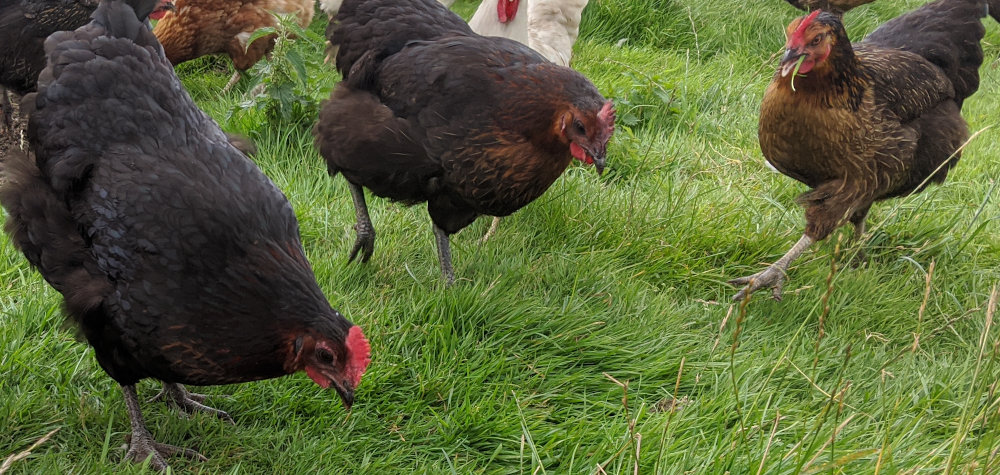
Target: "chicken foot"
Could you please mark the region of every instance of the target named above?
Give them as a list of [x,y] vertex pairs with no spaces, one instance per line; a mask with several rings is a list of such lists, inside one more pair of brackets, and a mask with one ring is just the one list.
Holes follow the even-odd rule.
[[373,254],[376,234],[369,215],[364,195],[364,191],[361,186],[349,182],[348,184],[355,207],[356,217],[355,232],[356,230],[356,240],[348,259],[348,262],[352,262],[361,250],[361,263],[367,263]]
[[214,415],[232,424],[235,424],[234,420],[225,412],[202,404],[207,397],[201,394],[191,393],[181,384],[164,382],[162,390],[147,402],[153,402],[159,400],[164,400],[167,404],[175,407],[188,414],[193,414],[196,412],[201,412]]
[[755,274],[730,280],[729,283],[736,286],[745,285],[732,299],[736,301],[742,300],[757,290],[764,288],[772,288],[772,298],[780,301],[782,297],[782,289],[787,270],[792,261],[799,257],[815,241],[804,233],[797,243],[783,256],[777,261],[762,271]]
[[142,463],[148,459],[150,467],[159,471],[167,471],[168,465],[163,458],[175,455],[182,455],[189,458],[201,461],[209,460],[201,454],[193,450],[156,442],[145,425],[139,405],[137,393],[134,385],[121,385],[122,390],[131,424],[131,433],[127,439],[129,446],[126,457],[137,463]]
[[447,286],[451,286],[454,282],[455,278],[451,261],[451,256],[449,238],[447,233],[436,225],[433,226],[442,274]]

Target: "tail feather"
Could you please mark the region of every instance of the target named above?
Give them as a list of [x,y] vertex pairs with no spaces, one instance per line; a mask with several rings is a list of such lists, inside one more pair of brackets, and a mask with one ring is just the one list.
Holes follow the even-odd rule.
[[[890,20],[869,35],[863,42],[885,47],[896,48],[918,54],[942,69],[954,86],[958,104],[978,90],[979,80],[978,71],[984,57],[980,42],[985,34],[985,28],[981,20],[987,13],[987,0],[937,0],[910,12]],[[991,5],[1000,0],[989,0]]]
[[0,175],[0,202],[8,213],[5,230],[29,261],[55,289],[63,293],[70,315],[81,316],[97,307],[111,290],[111,286],[86,246],[86,242],[64,201],[60,199],[45,179],[29,154],[20,151],[6,155]]

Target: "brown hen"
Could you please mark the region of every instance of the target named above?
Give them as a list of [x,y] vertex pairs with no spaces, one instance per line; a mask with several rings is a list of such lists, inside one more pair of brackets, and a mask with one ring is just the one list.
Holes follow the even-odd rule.
[[817,11],[793,21],[787,28],[786,52],[764,96],[759,121],[759,141],[764,156],[777,170],[813,188],[798,199],[806,208],[806,229],[800,240],[779,260],[758,274],[731,280],[732,284],[746,286],[733,297],[738,300],[761,288],[771,288],[774,298],[780,299],[786,268],[812,243],[823,239],[847,221],[855,225],[855,236],[863,235],[866,216],[873,202],[918,192],[930,183],[940,183],[957,162],[969,133],[960,112],[963,101],[977,90],[983,54],[980,43],[985,31],[980,19],[988,13],[986,0],[938,0],[887,22],[861,42],[851,45],[838,15]]
[[574,70],[553,64],[528,47],[510,39],[478,36],[458,17],[433,0],[346,0],[326,33],[336,51],[336,65],[345,78],[323,106],[314,132],[317,146],[332,175],[340,173],[348,182],[355,205],[357,238],[350,257],[367,261],[373,253],[375,234],[366,205],[363,187],[376,195],[411,204],[426,201],[433,225],[443,277],[450,283],[454,280],[448,236],[471,224],[479,215],[507,216],[533,201],[548,189],[575,158],[603,169],[607,145],[614,130],[614,109],[590,81]]
[[155,25],[154,32],[163,47],[167,57],[174,65],[206,55],[224,53],[231,58],[236,71],[224,90],[228,91],[239,79],[241,72],[246,71],[273,49],[276,35],[272,34],[256,39],[247,47],[247,41],[257,29],[277,25],[273,14],[292,15],[303,28],[311,22],[314,11],[314,2],[307,0],[175,0],[176,11],[168,14]]

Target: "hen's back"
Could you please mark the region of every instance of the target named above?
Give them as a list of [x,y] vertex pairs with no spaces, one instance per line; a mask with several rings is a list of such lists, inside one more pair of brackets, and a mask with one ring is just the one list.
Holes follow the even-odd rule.
[[340,6],[335,20],[331,20],[326,34],[336,52],[336,67],[346,79],[356,61],[370,51],[376,62],[399,51],[410,41],[428,41],[450,36],[475,34],[462,19],[435,0],[408,0],[404,2],[396,0],[345,0]]
[[979,87],[979,68],[983,60],[983,52],[979,43],[986,32],[981,20],[987,13],[987,2],[983,0],[937,0],[884,23],[861,42],[882,47],[895,48],[918,54],[940,68],[953,84],[957,103],[961,106],[963,100],[972,95]]
[[[34,110],[29,119],[28,138],[37,156],[38,175],[45,189],[32,189],[24,171],[12,181],[19,189],[4,193],[61,203],[85,238],[90,254],[103,275],[123,283],[140,281],[165,285],[160,297],[170,292],[189,295],[194,288],[225,271],[225,264],[241,257],[240,244],[264,240],[298,243],[298,234],[293,212],[284,196],[242,153],[230,145],[222,130],[196,106],[181,85],[152,33],[123,2],[105,2],[98,9],[92,23],[73,32],[58,33],[47,39],[48,65],[39,78],[39,93],[26,97],[25,104]],[[42,226],[56,214],[28,210],[17,214],[25,226]],[[51,281],[64,271],[65,263],[58,257],[40,261],[39,270]],[[25,233],[30,245],[53,247]],[[134,285],[129,292],[143,292]]]

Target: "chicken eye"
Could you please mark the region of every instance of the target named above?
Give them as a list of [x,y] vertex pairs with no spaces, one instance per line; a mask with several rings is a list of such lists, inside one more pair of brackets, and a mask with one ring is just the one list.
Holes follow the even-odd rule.
[[582,135],[586,135],[586,131],[584,125],[579,120],[575,120],[573,124],[575,130],[578,134]]
[[326,364],[331,364],[334,360],[332,353],[324,349],[318,349],[316,353],[318,359],[321,363]]
[[810,42],[810,46],[818,46],[820,42],[822,39],[823,35],[818,35]]

